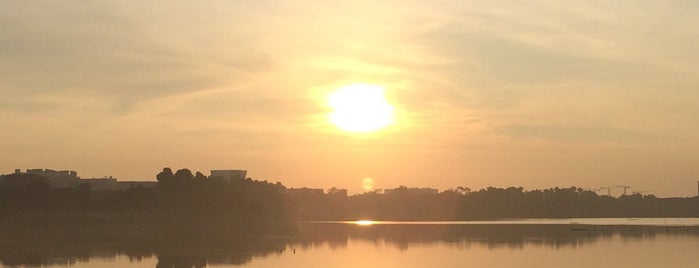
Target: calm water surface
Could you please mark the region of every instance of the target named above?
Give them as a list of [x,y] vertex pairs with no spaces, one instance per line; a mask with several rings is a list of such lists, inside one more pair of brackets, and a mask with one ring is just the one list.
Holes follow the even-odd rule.
[[476,222],[403,222],[316,222],[299,224],[295,234],[287,237],[268,237],[264,239],[230,241],[230,243],[184,242],[160,244],[156,242],[138,246],[104,243],[51,243],[44,241],[4,241],[0,251],[0,259],[5,267],[41,266],[46,267],[265,267],[699,267],[699,219],[660,219],[541,219]]

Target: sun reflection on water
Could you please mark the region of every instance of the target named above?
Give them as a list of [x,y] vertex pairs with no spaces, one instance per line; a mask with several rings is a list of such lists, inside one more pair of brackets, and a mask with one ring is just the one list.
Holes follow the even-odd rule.
[[354,224],[362,226],[368,226],[373,225],[377,222],[370,220],[357,220],[359,221],[355,221]]

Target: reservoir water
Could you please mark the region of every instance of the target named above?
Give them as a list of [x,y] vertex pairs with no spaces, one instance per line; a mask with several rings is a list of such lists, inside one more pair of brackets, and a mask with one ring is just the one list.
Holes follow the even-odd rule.
[[250,267],[699,267],[699,218],[655,218],[651,219],[542,219],[452,222],[374,222],[370,221],[348,222],[312,222],[298,223],[290,235],[278,235],[221,241],[189,239],[164,241],[112,242],[108,240],[52,241],[41,239],[19,241],[3,239],[0,248],[0,259],[3,267]]

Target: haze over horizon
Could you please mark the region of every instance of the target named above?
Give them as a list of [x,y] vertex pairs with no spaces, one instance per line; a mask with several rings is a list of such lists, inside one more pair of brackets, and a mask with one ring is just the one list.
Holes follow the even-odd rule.
[[[324,1],[208,1],[204,3],[184,1],[121,2],[115,0],[43,2],[1,0],[0,5],[0,146],[0,174],[10,173],[16,168],[76,169],[82,177],[113,176],[121,180],[153,180],[162,167],[207,172],[212,169],[247,169],[249,177],[281,182],[290,187],[344,188],[360,193],[364,179],[371,176],[375,188],[394,188],[400,185],[446,189],[465,185],[475,190],[489,186],[521,186],[528,189],[576,186],[584,188],[623,185],[660,196],[696,196],[699,166],[699,1],[530,1],[519,3],[504,1]],[[327,99],[340,89],[351,85],[371,85],[379,88],[390,108],[380,103],[367,117],[387,117],[375,127],[335,124],[328,118],[335,108]]]

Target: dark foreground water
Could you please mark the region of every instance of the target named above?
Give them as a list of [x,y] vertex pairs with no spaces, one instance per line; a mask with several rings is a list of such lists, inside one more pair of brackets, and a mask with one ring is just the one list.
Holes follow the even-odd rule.
[[147,239],[140,236],[136,242],[129,238],[108,240],[79,238],[75,240],[38,235],[31,239],[0,239],[0,260],[4,267],[179,267],[699,267],[699,219],[579,219],[455,222],[321,222],[297,224],[293,234],[247,237],[233,237],[229,239],[198,239],[196,235],[182,234],[182,240],[176,237]]

